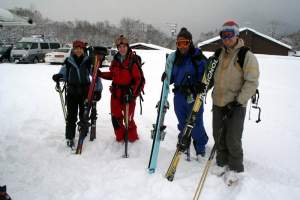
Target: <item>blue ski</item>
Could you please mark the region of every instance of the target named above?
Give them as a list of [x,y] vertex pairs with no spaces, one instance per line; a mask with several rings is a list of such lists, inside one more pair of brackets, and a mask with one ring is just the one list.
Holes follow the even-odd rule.
[[166,112],[169,107],[169,104],[167,100],[169,91],[169,86],[172,69],[175,56],[174,52],[167,57],[167,60],[165,72],[165,76],[162,87],[160,99],[157,105],[156,105],[158,112],[157,118],[155,124],[153,124],[153,129],[151,132],[151,136],[153,140],[151,152],[149,162],[148,168],[148,172],[151,174],[155,172],[157,165],[158,156],[160,144],[160,141],[164,140],[166,126],[164,124],[164,119]]

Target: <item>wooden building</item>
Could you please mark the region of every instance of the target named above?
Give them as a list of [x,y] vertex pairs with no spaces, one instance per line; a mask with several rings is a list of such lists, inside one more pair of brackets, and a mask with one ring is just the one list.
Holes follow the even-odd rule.
[[[249,47],[253,53],[260,54],[278,55],[282,55],[286,56],[289,55],[289,52],[292,51],[292,47],[271,37],[261,33],[253,29],[246,27],[240,29],[240,37],[244,40],[245,44],[245,45]],[[198,43],[198,47],[202,49],[204,51],[214,51],[222,46],[222,42],[220,38],[220,36],[218,36],[211,39]]]

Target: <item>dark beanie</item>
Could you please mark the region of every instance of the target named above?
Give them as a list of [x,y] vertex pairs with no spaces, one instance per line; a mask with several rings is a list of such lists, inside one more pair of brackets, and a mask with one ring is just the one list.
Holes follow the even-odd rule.
[[177,38],[182,37],[186,38],[187,39],[192,40],[192,34],[186,29],[188,28],[182,27],[177,36]]

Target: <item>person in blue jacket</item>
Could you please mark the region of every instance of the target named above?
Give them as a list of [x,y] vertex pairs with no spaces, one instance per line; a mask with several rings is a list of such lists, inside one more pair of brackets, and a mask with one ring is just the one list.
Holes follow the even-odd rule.
[[[174,107],[175,111],[178,121],[178,128],[180,132],[178,137],[181,139],[186,122],[186,120],[192,109],[197,92],[199,87],[199,83],[201,80],[204,73],[204,69],[206,64],[206,57],[202,53],[200,49],[194,47],[192,39],[192,35],[187,29],[183,27],[178,34],[176,43],[177,49],[176,51],[169,55],[167,62],[167,68],[172,69],[167,75],[170,81],[169,83],[174,85]],[[205,146],[208,141],[208,137],[205,130],[203,123],[203,110],[204,112],[203,105],[197,115],[196,123],[191,133],[194,147],[196,152],[197,158],[199,161],[200,157],[205,157]]]
[[[71,56],[67,58],[65,62],[59,72],[59,73],[53,75],[52,79],[56,82],[60,81],[61,79],[65,81],[67,86],[66,89],[66,99],[67,111],[66,128],[65,135],[67,142],[67,146],[72,148],[74,145],[74,141],[76,129],[76,124],[77,120],[78,110],[79,108],[79,119],[81,120],[83,116],[84,108],[84,102],[87,97],[88,92],[90,83],[90,76],[92,72],[92,62],[89,56],[84,53],[85,47],[85,43],[79,40],[75,40],[73,43],[73,48]],[[95,91],[94,92],[94,100],[98,101],[101,99],[102,85],[101,80],[102,79],[98,78]]]

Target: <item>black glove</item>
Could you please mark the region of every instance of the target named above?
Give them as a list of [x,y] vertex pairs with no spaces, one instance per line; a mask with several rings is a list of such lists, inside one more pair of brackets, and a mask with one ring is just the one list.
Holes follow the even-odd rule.
[[59,74],[54,74],[52,77],[52,79],[56,82],[57,82],[64,77],[62,76],[64,75],[57,73]]
[[95,101],[99,101],[101,98],[101,92],[99,91],[94,91],[94,97],[93,97]]
[[204,92],[206,86],[207,85],[202,82],[203,81],[198,81],[196,85],[195,86],[195,90],[197,94]]
[[235,108],[240,107],[243,105],[241,104],[237,101],[234,101],[227,104],[227,105],[223,107],[223,115],[227,117],[227,118],[231,118],[234,110]]
[[166,72],[163,72],[162,77],[161,75],[161,79],[162,83],[166,78],[167,76]]

